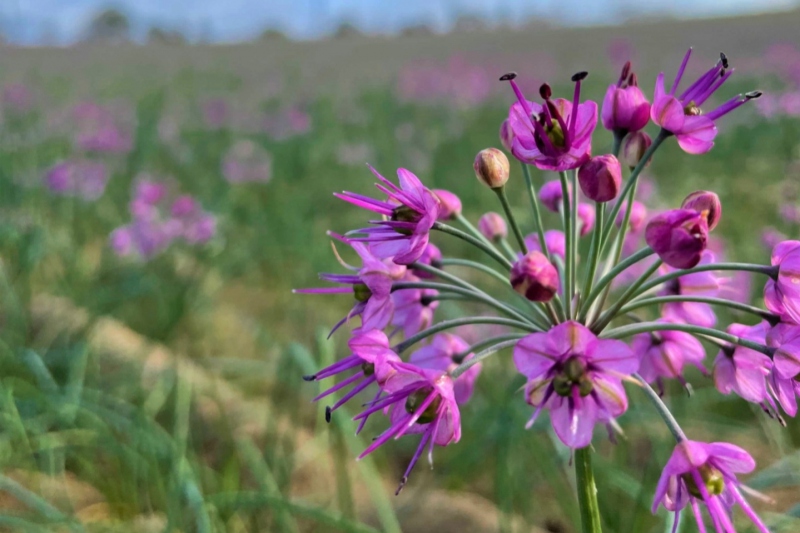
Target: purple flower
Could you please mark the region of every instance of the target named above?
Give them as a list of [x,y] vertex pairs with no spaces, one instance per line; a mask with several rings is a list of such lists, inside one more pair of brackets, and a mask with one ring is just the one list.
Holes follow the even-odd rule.
[[[551,256],[559,256],[562,260],[565,258],[566,248],[565,234],[559,230],[547,230],[545,233],[545,242]],[[532,233],[523,238],[529,251],[543,251],[540,244],[538,234]]]
[[709,231],[713,230],[717,225],[721,217],[722,211],[721,201],[716,193],[709,191],[695,191],[687,196],[681,204],[681,209],[690,209],[701,213],[705,213]]
[[771,257],[771,265],[779,267],[777,280],[769,279],[766,284],[764,291],[765,306],[772,312],[782,317],[782,320],[800,323],[800,241],[788,240],[780,243],[773,249]]
[[[396,291],[391,296],[394,307],[394,315],[391,322],[393,326],[401,329],[406,337],[413,335],[428,327],[432,324],[434,312],[440,303],[432,298],[438,295],[438,291],[431,289],[405,289]],[[401,281],[418,282],[418,278],[407,272]]]
[[508,232],[507,225],[504,218],[499,214],[495,212],[488,212],[481,216],[478,222],[478,228],[482,235],[491,241],[497,241],[506,237]]
[[[431,266],[437,267],[437,268],[441,266],[440,262],[442,258],[442,254],[438,247],[431,243],[429,243],[420,257],[415,263],[419,263]],[[411,268],[410,272],[417,277],[423,279],[432,279],[436,277],[435,275],[423,270]]]
[[224,127],[227,123],[229,119],[229,107],[226,101],[221,98],[214,98],[203,103],[202,110],[203,118],[206,126],[212,129],[219,129]]
[[[641,362],[639,372],[643,379],[650,383],[666,378],[678,379],[682,384],[686,383],[683,377],[683,368],[687,363],[694,365],[704,373],[707,373],[702,363],[705,357],[705,351],[700,341],[690,334],[682,331],[666,331],[644,333],[634,336],[631,342],[631,347]],[[661,319],[657,322],[668,323],[668,320]]]
[[[720,281],[715,273],[710,271],[706,271],[683,275],[666,283],[659,295],[668,296],[702,296],[713,297],[718,295],[720,288]],[[665,318],[670,321],[692,324],[705,327],[713,327],[716,323],[716,316],[712,308],[709,304],[697,302],[669,302],[662,307],[662,313]],[[701,258],[698,264],[710,264],[715,262],[714,254],[707,250],[701,253]],[[668,273],[676,270],[666,265],[663,269],[663,273]]]
[[677,444],[661,475],[656,490],[652,510],[654,514],[660,504],[677,515],[688,503],[691,507],[700,531],[705,532],[704,522],[699,505],[704,504],[718,533],[735,533],[731,517],[733,504],[738,504],[761,533],[770,533],[740,493],[736,474],[751,472],[755,467],[755,460],[743,449],[728,443],[707,443],[685,440]]
[[528,424],[529,428],[543,408],[549,409],[553,427],[560,440],[571,448],[580,448],[591,444],[593,426],[598,422],[607,423],[624,413],[627,408],[627,398],[621,381],[622,377],[631,375],[639,366],[638,359],[627,345],[620,341],[599,339],[586,327],[576,322],[570,321],[558,325],[545,333],[533,333],[520,340],[514,348],[514,361],[518,370],[528,378],[525,392],[528,403],[536,408]]
[[142,220],[135,220],[129,224],[113,230],[110,236],[110,244],[115,253],[120,257],[137,256],[145,260],[149,260],[165,250],[169,245],[173,238],[169,227],[157,222]]
[[698,264],[707,245],[708,231],[706,216],[693,210],[678,209],[665,212],[653,218],[647,225],[645,232],[645,239],[647,243],[666,264],[675,268],[684,269],[692,268]]
[[768,331],[766,341],[769,346],[774,348],[772,372],[769,377],[770,388],[772,394],[787,414],[794,417],[797,412],[797,396],[800,396],[800,344],[800,327],[792,324],[779,324]]
[[409,475],[425,447],[429,446],[429,460],[432,465],[432,455],[433,445],[445,446],[459,441],[461,436],[460,415],[454,391],[453,381],[447,374],[437,370],[420,368],[414,365],[401,362],[391,361],[386,363],[394,372],[385,382],[382,389],[386,396],[371,403],[367,409],[354,418],[359,421],[376,412],[388,409],[391,426],[374,440],[358,457],[359,460],[368,455],[392,438],[396,439],[407,434],[421,434],[420,442],[401,480],[397,493],[401,490],[406,483]]
[[597,122],[597,103],[590,101],[579,103],[581,80],[585,79],[586,73],[579,73],[572,77],[576,84],[572,103],[564,99],[551,100],[551,87],[545,83],[540,89],[540,96],[545,100],[543,105],[526,100],[514,80],[517,74],[507,74],[500,79],[509,81],[519,101],[511,106],[508,119],[513,135],[512,154],[518,159],[526,163],[533,164],[543,170],[562,171],[578,168],[589,159],[591,150],[591,137]]
[[[647,208],[640,202],[634,200],[631,210],[629,221],[629,228],[631,232],[639,232],[647,217]],[[620,210],[615,220],[616,227],[621,227],[624,221],[625,214],[627,210],[627,201],[624,201],[621,206]]]
[[627,61],[624,65],[618,82],[609,86],[602,104],[601,118],[604,128],[611,131],[630,132],[635,132],[647,125],[650,113],[650,104],[638,86],[636,74],[631,71],[631,62]]
[[[553,212],[558,213],[563,206],[563,189],[560,180],[552,180],[543,184],[539,192],[539,200],[546,208]],[[567,189],[570,196],[570,202],[572,194],[571,187],[568,185]]]
[[439,220],[450,220],[461,214],[462,208],[462,204],[460,198],[452,192],[441,189],[434,189],[432,191],[440,201],[440,207]]
[[579,203],[577,210],[577,214],[579,221],[579,232],[580,236],[585,236],[593,229],[596,215],[595,209],[592,205],[585,203]]
[[715,120],[732,111],[749,100],[760,96],[759,92],[740,94],[708,113],[703,114],[700,108],[708,99],[733,73],[733,69],[728,70],[728,60],[722,53],[719,61],[681,94],[676,96],[676,92],[684,73],[692,51],[691,47],[687,52],[679,69],[670,91],[666,92],[664,84],[664,72],[660,73],[656,82],[651,115],[653,121],[667,131],[675,135],[679,145],[685,152],[692,154],[700,154],[708,152],[713,146],[717,131]]
[[378,173],[371,165],[370,169],[380,182],[375,186],[389,197],[387,202],[350,192],[336,193],[337,197],[355,205],[374,212],[389,218],[389,220],[376,220],[371,222],[376,226],[352,231],[348,234],[363,234],[367,236],[354,238],[350,240],[370,242],[372,250],[378,257],[385,258],[393,257],[395,263],[406,265],[416,261],[423,253],[428,243],[430,230],[439,217],[440,209],[440,201],[433,192],[425,187],[413,173],[403,168],[397,170],[400,186],[398,187]]
[[588,199],[600,202],[607,202],[617,197],[622,179],[620,163],[613,155],[608,154],[592,158],[581,166],[578,175],[581,190]]
[[76,106],[73,110],[73,117],[76,123],[75,133],[75,143],[79,149],[95,152],[116,153],[125,153],[131,150],[133,146],[133,140],[130,134],[124,130],[118,118],[111,109],[91,102],[84,102]]
[[266,184],[272,177],[272,155],[251,140],[238,140],[226,153],[222,161],[222,173],[225,180],[232,184],[261,182]]
[[87,201],[95,201],[103,195],[109,176],[104,163],[86,160],[72,160],[59,163],[50,168],[47,172],[44,180],[46,185],[54,194],[77,197]]
[[[402,278],[406,271],[405,267],[376,257],[370,248],[363,243],[339,239],[344,242],[350,244],[362,260],[362,267],[358,269],[356,274],[338,274],[324,273],[320,274],[320,278],[326,281],[351,286],[346,287],[295,289],[294,293],[317,294],[340,293],[353,292],[356,302],[348,315],[333,327],[331,335],[353,316],[360,316],[363,330],[375,329],[380,330],[386,327],[392,319],[394,308],[394,302],[392,296],[392,284]],[[350,269],[356,270],[355,266]],[[397,291],[401,293],[406,291]]]
[[171,214],[174,220],[180,228],[179,233],[189,244],[203,244],[212,239],[216,232],[216,217],[204,211],[197,200],[189,195],[181,195],[173,203],[171,209]]
[[[450,373],[462,363],[474,357],[474,353],[468,352],[469,344],[456,334],[442,333],[433,337],[430,344],[419,349],[411,355],[409,362],[422,368],[427,368]],[[459,405],[466,403],[472,396],[476,380],[481,370],[481,363],[472,366],[455,380],[454,385],[455,399]]]
[[559,276],[557,271],[544,254],[538,251],[531,251],[513,264],[510,274],[510,282],[515,291],[521,294],[531,301],[544,302],[551,300],[559,290]]
[[[396,371],[387,363],[401,361],[396,353],[391,350],[388,339],[384,333],[378,330],[368,330],[354,334],[348,342],[352,354],[310,376],[303,377],[307,381],[316,381],[328,378],[350,370],[357,369],[352,375],[316,396],[312,401],[318,401],[339,390],[349,386],[354,385],[344,396],[331,407],[326,408],[326,419],[329,423],[331,413],[374,383],[377,383],[379,387],[383,387],[386,381]],[[356,433],[360,432],[366,422],[366,416],[360,424]]]
[[[728,345],[720,350],[714,362],[713,375],[716,388],[723,394],[734,392],[746,400],[755,403],[761,403],[769,399],[766,382],[772,368],[772,362],[769,357],[762,353],[739,345]],[[747,340],[765,344],[769,324],[765,321],[753,326],[734,323],[727,328],[727,332]]]
[[512,152],[513,140],[513,132],[511,129],[508,118],[501,123],[501,126],[499,132],[499,137],[502,144],[506,151]]

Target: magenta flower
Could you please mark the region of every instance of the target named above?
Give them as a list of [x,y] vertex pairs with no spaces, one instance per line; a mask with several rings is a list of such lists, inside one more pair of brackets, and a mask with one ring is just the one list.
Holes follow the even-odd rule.
[[[557,214],[563,206],[563,189],[560,180],[552,180],[543,184],[539,192],[539,200],[547,209]],[[570,197],[570,202],[572,197],[571,185],[567,187]]]
[[[396,371],[387,363],[392,362],[400,362],[400,358],[390,347],[388,339],[384,333],[378,330],[368,330],[354,334],[348,342],[352,354],[310,376],[304,376],[303,380],[310,381],[322,380],[353,369],[359,369],[347,378],[316,396],[312,401],[318,401],[343,388],[354,385],[344,396],[331,407],[326,408],[326,421],[330,422],[331,413],[375,382],[380,387],[384,387],[386,380]],[[360,432],[366,422],[367,417],[364,417],[356,433]]]
[[[640,358],[641,364],[639,371],[641,377],[649,383],[666,378],[678,379],[682,384],[686,384],[683,374],[683,368],[687,363],[696,366],[703,374],[707,373],[702,363],[705,358],[705,351],[700,341],[690,334],[682,331],[659,331],[651,333],[644,333],[634,336],[631,342],[631,347],[634,353]],[[664,323],[669,321],[661,318],[658,322]]]
[[720,200],[716,193],[709,191],[695,191],[687,196],[681,204],[681,209],[687,209],[696,211],[704,214],[705,212],[709,231],[713,230],[721,220],[722,208]]
[[381,388],[387,395],[371,403],[367,409],[355,417],[356,420],[364,419],[373,413],[388,409],[391,426],[374,440],[358,457],[359,460],[368,455],[392,438],[396,439],[407,434],[421,434],[420,442],[401,480],[397,493],[402,489],[426,445],[429,445],[429,460],[432,465],[432,455],[433,445],[445,446],[459,441],[461,436],[460,415],[455,397],[453,380],[446,374],[438,370],[420,368],[408,363],[390,361],[386,363],[394,371]]
[[579,222],[578,227],[580,236],[585,236],[593,229],[595,222],[596,215],[594,206],[586,203],[579,203],[577,210],[577,214]]
[[[718,295],[720,290],[720,280],[714,272],[706,271],[688,274],[668,281],[658,295],[669,296],[677,296],[681,295],[714,297]],[[692,324],[705,327],[713,327],[716,323],[716,316],[712,308],[709,304],[697,302],[671,302],[663,305],[662,310],[663,317],[670,321]],[[701,258],[698,264],[710,264],[715,262],[714,254],[707,250],[701,253]],[[666,265],[661,271],[668,273],[676,270]]]
[[216,217],[204,211],[198,201],[190,195],[183,195],[176,198],[172,205],[171,210],[172,219],[180,225],[179,235],[189,244],[204,244],[211,240],[216,233]]
[[[401,329],[406,337],[413,335],[429,327],[432,323],[434,313],[440,302],[432,298],[438,295],[438,291],[431,289],[405,289],[396,291],[391,296],[394,307],[394,315],[391,322],[393,326]],[[408,271],[401,280],[411,282],[420,280]]]
[[768,331],[766,339],[768,346],[775,348],[772,371],[769,378],[772,394],[787,414],[794,417],[797,412],[797,398],[800,394],[800,343],[800,327],[792,324],[779,324]]
[[353,316],[361,316],[362,330],[383,329],[391,322],[394,311],[394,304],[392,296],[392,286],[394,282],[400,280],[406,271],[405,267],[376,257],[370,248],[363,243],[339,239],[350,244],[362,260],[362,268],[348,267],[353,270],[357,270],[357,274],[342,274],[322,273],[319,277],[323,280],[350,286],[325,288],[295,289],[294,293],[321,294],[353,292],[356,302],[347,316],[334,326],[330,334],[332,334]]
[[389,197],[387,201],[378,200],[351,192],[335,193],[336,197],[389,218],[370,222],[376,226],[351,231],[347,235],[362,234],[367,236],[351,238],[350,240],[367,242],[371,243],[371,248],[377,257],[384,258],[392,257],[395,263],[406,265],[416,261],[423,253],[428,243],[430,230],[439,217],[440,211],[440,201],[433,192],[425,187],[413,173],[403,168],[397,170],[400,186],[398,187],[378,173],[371,165],[370,169],[380,182],[375,186]]
[[[410,357],[409,362],[419,367],[443,371],[448,373],[452,371],[465,361],[474,357],[474,353],[468,352],[470,345],[459,336],[447,333],[442,333],[433,337],[430,344],[415,351]],[[456,401],[460,405],[466,403],[472,396],[477,378],[481,370],[481,363],[472,366],[454,381],[454,393]]]
[[610,154],[592,158],[581,166],[578,175],[581,190],[588,199],[600,202],[607,202],[616,198],[619,193],[622,177],[620,164],[616,157]]
[[561,440],[571,448],[580,448],[591,444],[593,426],[598,422],[606,423],[624,413],[627,408],[627,398],[620,378],[633,374],[639,366],[638,359],[628,346],[621,341],[598,339],[588,328],[574,321],[569,321],[556,326],[545,333],[533,333],[520,340],[514,348],[514,362],[520,372],[528,378],[525,392],[528,403],[536,408],[528,424],[529,428],[543,408],[549,409],[554,430]]
[[488,212],[481,216],[478,222],[478,228],[482,235],[492,242],[497,241],[506,237],[508,233],[507,225],[504,218],[499,214],[495,212]]
[[[441,267],[442,254],[438,247],[429,242],[420,258],[414,263],[418,263],[431,266],[438,268]],[[419,269],[412,268],[410,268],[410,272],[415,276],[422,279],[433,279],[437,276],[426,271]]]
[[115,254],[121,257],[136,256],[147,261],[167,249],[174,237],[170,227],[155,221],[135,220],[129,224],[113,230],[109,238],[111,246]]
[[[723,394],[734,392],[746,400],[755,403],[770,402],[766,382],[773,365],[771,360],[767,355],[752,349],[736,345],[728,345],[720,350],[714,362],[713,375],[716,388]],[[770,324],[764,321],[754,326],[750,326],[734,323],[727,328],[727,332],[742,338],[762,344],[766,344],[766,334]]]
[[551,300],[559,290],[559,277],[558,272],[543,253],[534,250],[519,259],[513,264],[510,274],[510,283],[515,290],[529,300],[539,302],[545,302]]
[[52,194],[77,197],[85,201],[89,202],[98,200],[103,194],[109,178],[109,174],[104,163],[81,159],[61,162],[47,170],[44,180],[46,185]]
[[597,123],[597,103],[590,101],[579,103],[580,85],[587,73],[583,72],[572,77],[576,85],[572,102],[562,99],[551,100],[551,87],[545,83],[540,89],[540,96],[545,100],[543,105],[526,100],[514,79],[517,74],[507,74],[500,79],[509,81],[519,101],[511,106],[508,121],[513,134],[512,154],[518,159],[526,163],[533,164],[543,170],[562,171],[578,168],[590,158],[592,134]]
[[692,154],[700,154],[708,152],[713,146],[718,131],[714,121],[748,101],[761,95],[758,91],[742,95],[738,95],[710,112],[703,114],[700,108],[708,99],[733,73],[733,69],[729,70],[727,58],[722,53],[719,61],[681,94],[675,95],[692,52],[691,47],[684,57],[670,91],[666,92],[664,84],[664,72],[660,73],[657,78],[651,113],[652,120],[668,132],[675,135],[679,145],[685,152]]
[[449,191],[441,189],[434,189],[432,191],[439,200],[440,204],[439,220],[451,220],[461,214],[462,208],[462,204],[460,198],[455,194]]
[[627,61],[623,67],[618,83],[610,85],[603,100],[601,116],[604,128],[611,131],[618,131],[626,133],[638,131],[648,124],[650,112],[650,104],[638,86],[636,74],[631,71],[631,62]]
[[[545,242],[551,256],[559,256],[562,260],[565,258],[566,250],[566,245],[565,236],[563,232],[559,230],[547,230],[545,233]],[[532,233],[523,238],[529,251],[542,251],[542,250],[537,233]]]
[[[631,232],[638,232],[644,224],[647,217],[647,208],[640,202],[634,201],[631,208],[631,212],[629,220],[629,228]],[[627,210],[627,201],[622,203],[622,204],[619,212],[615,220],[616,227],[621,227],[624,221],[625,214]]]
[[800,241],[788,240],[780,243],[773,249],[771,257],[771,265],[779,267],[777,280],[769,279],[766,284],[764,291],[765,306],[772,312],[793,323],[800,323]]
[[665,212],[653,218],[647,225],[645,232],[645,239],[647,243],[666,264],[675,268],[684,269],[692,268],[698,264],[707,245],[708,229],[706,215],[693,210],[678,209]]
[[656,490],[652,510],[654,514],[660,504],[677,515],[688,503],[691,507],[700,532],[706,531],[699,504],[704,504],[718,533],[735,533],[731,517],[733,504],[738,504],[750,520],[761,533],[770,533],[740,493],[736,474],[749,473],[755,468],[755,461],[745,450],[729,443],[707,443],[685,440],[677,444],[661,475]]

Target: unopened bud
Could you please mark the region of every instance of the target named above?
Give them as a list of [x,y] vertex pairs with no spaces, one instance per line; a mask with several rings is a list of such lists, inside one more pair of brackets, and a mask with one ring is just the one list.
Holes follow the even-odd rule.
[[708,233],[708,225],[704,214],[688,209],[679,209],[666,212],[653,218],[648,224],[645,231],[645,241],[656,253],[662,261],[673,268],[682,269],[692,268],[698,264],[707,245]]
[[[635,233],[641,228],[644,223],[647,216],[647,209],[643,204],[634,200],[631,210],[629,221],[629,230]],[[616,227],[621,227],[623,223],[625,215],[627,211],[627,201],[623,203],[615,221]]]
[[628,167],[632,169],[636,167],[642,159],[645,153],[652,144],[652,140],[648,134],[643,131],[638,131],[628,135],[624,141],[622,149],[622,160]]
[[[558,180],[551,180],[542,186],[539,192],[539,199],[546,208],[553,212],[558,213],[563,201],[563,190],[561,182]],[[568,191],[570,195],[572,194],[571,187],[568,185]]]
[[559,277],[556,268],[550,263],[545,255],[537,251],[531,251],[513,264],[510,275],[510,281],[513,288],[528,299],[532,301],[546,302],[552,299],[559,289]]
[[458,196],[449,191],[440,189],[433,189],[432,191],[439,200],[440,202],[440,207],[438,220],[444,221],[452,219],[461,213],[462,209],[462,203]]
[[495,212],[488,212],[481,216],[478,222],[478,228],[481,234],[489,240],[494,242],[506,237],[508,232],[506,223],[503,217],[499,214]]
[[585,196],[591,200],[599,202],[607,202],[616,198],[619,192],[622,179],[620,164],[615,156],[609,154],[594,157],[580,167],[578,176],[581,189]]
[[497,148],[487,148],[479,152],[476,156],[474,161],[473,168],[478,179],[493,189],[502,188],[508,180],[510,169],[510,164],[505,154]]
[[716,193],[709,191],[697,191],[688,195],[681,204],[681,208],[695,211],[706,214],[707,222],[709,231],[714,229],[717,225],[721,217],[722,211],[721,201]]
[[579,221],[579,228],[580,236],[584,236],[590,232],[594,227],[596,215],[594,207],[592,205],[585,203],[579,203],[577,210],[577,214]]

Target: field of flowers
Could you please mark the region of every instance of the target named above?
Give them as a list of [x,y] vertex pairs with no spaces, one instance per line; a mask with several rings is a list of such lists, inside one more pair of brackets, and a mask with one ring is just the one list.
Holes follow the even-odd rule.
[[[364,531],[410,532],[533,531],[564,533],[581,530],[569,453],[543,419],[526,431],[532,408],[523,399],[524,378],[510,363],[510,349],[485,362],[472,401],[461,410],[463,442],[437,450],[434,471],[421,462],[401,494],[393,493],[417,446],[403,438],[356,462],[378,429],[353,436],[356,402],[336,410],[327,425],[325,407],[310,400],[329,386],[301,379],[345,356],[347,335],[326,336],[352,305],[352,295],[293,294],[291,289],[322,286],[316,273],[337,271],[337,254],[326,231],[341,233],[364,225],[364,215],[331,194],[343,190],[372,195],[374,179],[366,163],[393,180],[396,167],[410,168],[428,187],[456,192],[470,221],[502,208],[470,168],[476,153],[486,147],[501,147],[498,131],[515,96],[499,76],[513,69],[525,94],[536,95],[544,80],[559,94],[571,93],[570,77],[580,64],[590,70],[582,94],[598,103],[629,58],[649,99],[659,69],[671,77],[688,42],[671,41],[664,50],[607,34],[584,58],[565,46],[553,48],[502,47],[484,34],[480,54],[466,37],[425,37],[404,46],[406,56],[381,66],[379,51],[392,46],[380,41],[373,53],[359,49],[367,66],[355,73],[348,42],[338,42],[324,53],[339,55],[337,62],[313,61],[316,44],[261,43],[231,50],[115,47],[66,50],[11,50],[2,60],[0,178],[0,531]],[[736,74],[714,98],[718,104],[739,93],[761,88],[764,96],[721,120],[714,150],[702,155],[685,155],[674,142],[666,143],[641,178],[637,195],[652,214],[677,206],[691,190],[717,191],[725,211],[709,245],[719,257],[765,263],[775,242],[800,235],[800,47],[788,21],[771,36],[761,29],[755,46],[727,53]],[[749,450],[759,467],[743,480],[772,501],[750,500],[773,532],[800,532],[800,425],[787,416],[786,427],[735,395],[720,395],[705,372],[693,367],[684,373],[693,393],[670,381],[663,396],[685,429],[700,440],[726,440]],[[616,444],[596,438],[595,470],[602,481],[600,504],[607,532],[662,532],[673,525],[663,509],[652,515],[653,488],[675,443],[638,390],[630,389],[631,402]],[[532,231],[522,173],[513,163],[507,193],[525,233]],[[722,289],[742,303],[761,301],[762,279],[729,274]],[[718,48],[704,33],[687,76],[695,78],[718,60]],[[464,305],[443,299],[434,310],[439,320],[463,316]],[[503,330],[486,325],[457,331],[470,344]],[[445,236],[446,255],[477,259],[474,250]],[[597,128],[593,153],[609,152],[612,134]],[[753,324],[753,317],[722,310],[721,319]],[[718,348],[707,343],[704,367],[710,370]],[[537,186],[558,176],[537,172]],[[545,222],[554,226],[558,215],[546,211]],[[480,273],[464,272],[465,279],[478,282]],[[680,531],[696,531],[687,517]],[[249,60],[228,62],[239,52]]]

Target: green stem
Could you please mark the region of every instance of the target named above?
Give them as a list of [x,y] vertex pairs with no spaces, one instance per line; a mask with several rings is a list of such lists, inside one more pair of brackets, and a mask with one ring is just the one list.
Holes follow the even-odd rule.
[[483,272],[489,275],[508,286],[510,286],[510,284],[508,276],[503,274],[484,264],[469,260],[460,258],[444,258],[439,262],[443,266],[461,266],[475,269]]
[[528,253],[527,247],[524,241],[524,237],[514,217],[505,191],[505,187],[501,187],[493,189],[501,203],[509,223],[521,249],[525,255]]
[[476,301],[480,301],[493,308],[511,317],[524,323],[529,327],[536,326],[531,318],[526,316],[517,310],[496,300],[487,294],[462,286],[431,282],[415,281],[417,282],[397,282],[393,284],[392,291],[407,289],[431,289],[441,291],[450,292],[463,295]]
[[545,240],[543,223],[537,194],[530,173],[530,171],[527,164],[521,163],[522,169],[528,192],[534,217],[535,224],[542,252],[550,259],[550,254]]
[[622,143],[624,139],[627,134],[627,131],[622,131],[614,131],[613,140],[612,154],[618,158]]
[[639,291],[633,296],[638,296],[666,282],[688,274],[707,271],[748,271],[766,275],[774,279],[777,277],[778,267],[769,266],[745,263],[713,263],[699,265],[693,268],[673,271],[654,279],[640,287]]
[[454,219],[462,225],[467,232],[490,247],[494,247],[494,243],[484,236],[462,213],[457,213],[459,214],[454,215]]
[[[605,203],[595,202],[596,222],[592,234],[588,259],[589,264],[583,288],[580,294],[582,300],[590,294],[596,273],[600,255],[599,247],[605,211]],[[583,301],[580,301],[578,305],[583,306]]]
[[572,243],[573,239],[572,228],[572,217],[571,212],[574,211],[571,207],[569,185],[566,172],[559,172],[562,191],[562,205],[563,227],[565,235],[565,253],[564,284],[564,308],[567,319],[572,317],[571,311],[573,296],[573,288],[571,283],[572,277],[571,275],[574,258],[572,252]]
[[587,447],[576,449],[574,459],[579,505],[580,509],[583,533],[601,533],[602,529],[598,502],[597,497],[597,490],[592,466],[591,447]]
[[618,264],[600,279],[587,298],[582,303],[582,307],[579,321],[584,322],[593,302],[606,286],[622,272],[636,263],[653,254],[653,250],[649,247],[645,247],[630,256]]
[[623,326],[605,331],[600,334],[601,338],[618,339],[641,333],[649,333],[657,331],[680,331],[696,335],[704,335],[757,351],[771,357],[776,349],[724,332],[709,328],[687,324],[663,322],[644,322]]
[[528,324],[523,323],[513,320],[500,317],[464,317],[440,322],[408,338],[394,346],[393,350],[399,354],[418,342],[428,337],[445,330],[466,325],[483,324],[493,324],[514,327],[529,331],[533,331]]
[[483,251],[507,269],[510,270],[512,266],[511,262],[505,258],[492,246],[486,244],[487,241],[474,237],[471,235],[441,222],[435,222],[432,228],[459,238],[469,243]]
[[687,439],[685,434],[682,430],[669,409],[658,394],[653,389],[638,373],[632,375],[639,383],[643,390],[655,407],[677,441],[681,442]]
[[594,331],[602,331],[626,303],[631,299],[638,288],[654,273],[659,269],[662,264],[662,260],[657,260],[632,284],[606,312],[602,314],[595,324],[590,328]]
[[470,368],[492,355],[502,350],[502,349],[516,345],[519,341],[519,338],[504,341],[487,348],[474,356],[474,357],[464,362],[452,371],[450,373],[451,377],[455,380]]
[[[570,298],[574,304],[575,292],[577,289],[577,275],[578,253],[578,241],[579,237],[578,224],[578,186],[577,177],[578,169],[573,169],[571,176],[571,187],[573,192],[571,210],[571,248],[568,249],[571,256],[569,277],[570,275],[570,285],[571,289]],[[573,311],[577,316],[577,304],[575,302]],[[568,318],[575,318],[575,316],[571,316]]]
[[509,260],[513,262],[517,261],[518,257],[517,253],[512,249],[508,242],[505,238],[498,239],[498,243],[503,251],[509,258]]
[[623,306],[618,312],[625,313],[647,306],[671,303],[691,302],[698,303],[702,303],[727,307],[736,310],[751,313],[771,322],[774,326],[781,318],[758,307],[719,298],[697,296],[675,295],[671,296],[661,296],[641,299],[632,301]]

